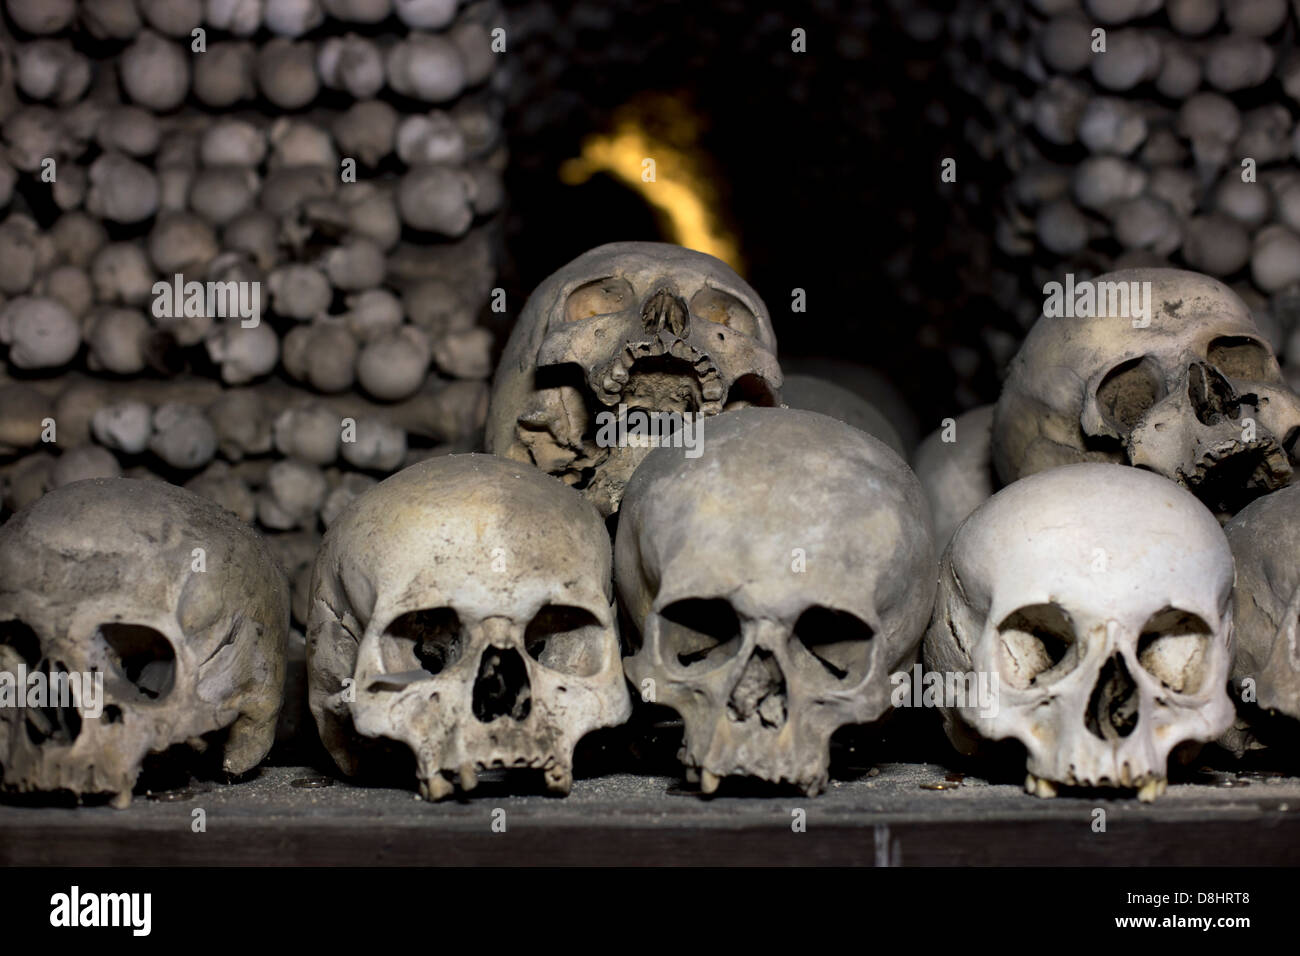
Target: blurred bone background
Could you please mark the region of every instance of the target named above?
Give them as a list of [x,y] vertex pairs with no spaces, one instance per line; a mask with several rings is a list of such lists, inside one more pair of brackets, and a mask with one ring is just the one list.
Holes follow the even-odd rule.
[[[53,487],[95,474],[159,477],[211,496],[267,533],[294,581],[298,620],[320,535],[354,495],[420,457],[477,448],[494,358],[530,290],[581,251],[613,239],[661,239],[708,251],[735,265],[769,303],[786,372],[821,374],[870,401],[910,447],[943,418],[996,399],[1002,370],[1040,310],[1045,281],[1157,261],[1207,271],[1238,289],[1275,342],[1300,369],[1300,184],[1295,117],[1300,106],[1299,0],[812,0],[798,5],[730,0],[3,0],[0,121],[0,520]],[[188,281],[260,281],[261,325],[245,329],[237,318],[155,316],[153,284],[180,273]],[[1257,183],[1241,182],[1243,157],[1255,160]],[[956,161],[956,182],[940,181],[943,160]],[[1106,53],[1093,53],[1094,29],[1105,30]],[[342,420],[354,420],[356,441],[342,441]],[[656,160],[655,181],[643,181],[644,159]]]
[[[207,495],[266,531],[296,584],[296,617],[321,532],[348,501],[381,477],[431,453],[474,448],[486,406],[493,340],[480,321],[497,280],[504,165],[502,58],[491,51],[491,32],[504,18],[490,0],[159,0],[15,0],[5,3],[0,68],[0,357],[0,469],[6,514],[63,483],[94,476],[160,477]],[[183,280],[260,283],[260,324],[205,312],[160,317],[153,284]]]
[[986,345],[998,365],[1017,347],[1020,335],[1040,314],[1042,285],[1071,271],[1081,276],[1129,266],[1172,265],[1207,273],[1229,284],[1244,299],[1285,365],[1300,369],[1300,338],[1295,336],[1300,306],[1300,135],[1295,119],[1300,107],[1300,56],[1295,49],[1300,3],[1286,0],[958,0],[945,18],[945,54],[953,80],[974,101],[961,133],[968,149],[1004,176],[984,198],[996,212],[994,293],[999,309],[1016,321],[989,334]]
[[[826,376],[876,405],[910,447],[945,418],[997,399],[1002,372],[1042,308],[1044,283],[1136,265],[1171,265],[1213,274],[1242,294],[1285,365],[1300,368],[1300,210],[1299,0],[885,0],[869,4],[820,0],[798,4],[559,1],[511,6],[522,68],[509,87],[511,141],[509,275],[523,292],[590,244],[621,238],[669,238],[726,257],[756,287],[771,309],[785,371]],[[673,155],[675,148],[713,229],[691,228],[695,215],[655,209],[657,187],[636,181],[642,155]],[[955,161],[956,182],[940,180],[945,159]],[[806,292],[806,312],[792,310],[795,290]],[[796,31],[805,33],[806,53],[790,49]],[[553,227],[577,219],[581,231]]]

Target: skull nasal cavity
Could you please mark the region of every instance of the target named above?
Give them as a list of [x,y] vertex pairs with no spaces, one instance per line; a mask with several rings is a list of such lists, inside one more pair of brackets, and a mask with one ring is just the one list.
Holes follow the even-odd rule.
[[1136,727],[1139,719],[1140,696],[1136,685],[1129,673],[1123,659],[1115,655],[1104,666],[1090,698],[1084,721],[1089,731],[1102,740],[1115,741],[1129,736]]
[[26,708],[26,728],[29,740],[38,746],[48,740],[57,745],[71,745],[77,740],[81,727],[81,718],[71,698],[71,681],[79,679],[76,675],[70,674],[63,662],[45,660],[35,669],[45,677],[47,706]]
[[644,328],[648,333],[655,334],[666,328],[678,338],[684,337],[689,325],[687,305],[667,288],[654,292],[644,303],[641,315]]
[[501,717],[508,717],[520,722],[528,718],[531,709],[531,689],[526,666],[519,654],[513,649],[490,646],[483,652],[472,693],[472,712],[479,721],[487,723]]
[[779,728],[785,724],[787,715],[785,678],[772,653],[758,648],[751,656],[730,696],[728,703],[728,715],[733,722],[744,722],[756,716],[764,727]]
[[1234,420],[1238,417],[1240,402],[1231,384],[1213,367],[1203,363],[1194,363],[1189,368],[1188,393],[1196,417],[1204,425],[1214,425],[1226,420]]

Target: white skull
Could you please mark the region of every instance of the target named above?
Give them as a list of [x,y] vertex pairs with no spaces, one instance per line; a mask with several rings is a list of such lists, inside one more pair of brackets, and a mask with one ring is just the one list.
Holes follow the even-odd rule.
[[1292,472],[1288,451],[1300,425],[1300,398],[1286,386],[1274,354],[1242,300],[1221,282],[1197,273],[1170,269],[1133,269],[1098,276],[1092,288],[1120,289],[1103,283],[1151,283],[1149,326],[1134,327],[1143,320],[1117,296],[1097,295],[1097,318],[1040,317],[1011,364],[993,423],[994,464],[1004,484],[1056,465],[1090,460],[1130,464],[1149,469],[1186,486],[1217,514],[1232,514],[1256,495],[1289,483]]
[[359,772],[367,749],[358,735],[403,743],[415,756],[421,796],[436,800],[453,792],[452,774],[466,791],[476,785],[480,771],[497,768],[542,770],[549,789],[566,794],[572,783],[572,749],[588,731],[625,722],[632,708],[620,665],[608,534],[597,511],[576,492],[531,467],[489,455],[436,457],[405,469],[358,497],[328,530],[314,570],[308,636],[309,700],[325,745],[345,773]]
[[1147,471],[1088,462],[1050,470],[1009,485],[974,512],[956,532],[940,563],[939,596],[923,650],[928,669],[945,674],[992,674],[998,689],[995,702],[944,702],[949,736],[960,749],[971,749],[970,731],[986,740],[1018,739],[1027,750],[1028,789],[1042,796],[1054,795],[1056,785],[1138,788],[1141,799],[1152,799],[1165,789],[1167,757],[1180,742],[1214,740],[1232,721],[1232,706],[1225,687],[1232,654],[1232,555],[1216,518],[1183,488]]
[[1224,528],[1236,561],[1235,611],[1236,649],[1232,674],[1233,687],[1240,689],[1247,678],[1255,681],[1255,699],[1261,708],[1278,711],[1300,720],[1300,608],[1300,486],[1292,486],[1257,499],[1236,515]]
[[712,415],[745,404],[778,405],[781,377],[769,315],[757,293],[723,262],[702,253],[662,243],[626,242],[600,246],[585,253],[546,279],[530,296],[506,346],[493,387],[486,433],[488,451],[533,464],[579,489],[606,515],[617,510],[623,487],[647,449],[643,447],[603,447],[597,442],[600,412],[620,409]]
[[628,485],[616,539],[616,578],[622,605],[641,632],[640,646],[624,667],[641,694],[677,710],[684,719],[683,764],[698,774],[705,793],[729,775],[751,776],[817,793],[827,784],[830,736],[841,725],[877,720],[889,707],[891,674],[913,659],[932,607],[935,563],[929,515],[919,483],[896,454],[875,438],[816,412],[752,407],[722,416],[705,427],[702,456],[692,459],[666,446],[650,452]]
[[116,478],[74,482],[45,495],[0,527],[0,671],[15,673],[21,665],[31,672],[103,675],[103,712],[96,718],[87,715],[86,699],[73,707],[0,708],[0,757],[6,789],[112,794],[114,805],[126,806],[144,757],[185,741],[202,747],[202,736],[224,729],[223,768],[238,775],[254,767],[270,749],[282,700],[289,616],[289,589],[260,536],[228,512],[196,494],[162,482]]

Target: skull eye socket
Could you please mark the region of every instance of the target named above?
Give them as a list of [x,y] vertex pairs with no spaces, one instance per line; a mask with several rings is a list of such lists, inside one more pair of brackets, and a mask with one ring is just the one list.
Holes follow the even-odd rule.
[[756,337],[758,322],[752,311],[741,300],[721,290],[705,287],[695,294],[689,305],[692,316],[720,325],[725,326],[748,336]]
[[98,631],[109,651],[110,662],[119,677],[124,678],[144,700],[153,701],[164,699],[171,692],[175,678],[175,652],[170,642],[159,631],[146,626],[115,622],[100,625]]
[[741,647],[741,627],[739,619],[731,605],[725,599],[685,599],[669,605],[659,613],[661,652],[666,661],[693,672],[706,672],[714,669],[736,655]]
[[453,608],[442,607],[407,612],[394,619],[387,627],[382,648],[383,662],[386,672],[391,674],[422,670],[435,675],[455,664],[462,656],[464,644],[459,616]]
[[1207,352],[1207,361],[1227,378],[1251,381],[1263,381],[1275,379],[1278,373],[1276,362],[1271,353],[1261,342],[1245,337],[1221,337],[1211,342]]
[[1022,607],[1006,617],[998,627],[1000,677],[1014,688],[1023,690],[1033,686],[1046,686],[1071,670],[1077,654],[1073,625],[1065,611],[1053,603]]
[[[808,671],[810,678],[822,680],[827,674],[840,684],[855,685],[866,678],[871,662],[871,641],[873,634],[871,627],[851,613],[820,606],[814,606],[805,610],[796,621],[793,638],[819,666]],[[795,660],[808,661],[804,655],[795,655]]]
[[1145,625],[1138,641],[1138,660],[1143,669],[1160,680],[1163,685],[1178,693],[1195,694],[1202,688],[1208,669],[1208,651],[1212,632],[1208,624],[1197,615],[1172,608],[1166,608],[1152,616]]
[[570,294],[565,304],[564,317],[566,322],[575,322],[596,316],[620,312],[632,307],[636,297],[630,283],[620,277],[607,277],[583,285]]
[[529,656],[545,667],[580,677],[593,677],[604,668],[604,629],[592,613],[582,608],[562,605],[547,605],[531,620],[525,631],[525,646]]
[[6,655],[5,648],[11,649],[30,669],[39,663],[41,656],[40,642],[34,630],[23,621],[14,619],[0,622],[0,663],[3,663]]
[[1164,383],[1153,362],[1141,357],[1121,364],[1110,371],[1101,382],[1096,395],[1097,404],[1102,415],[1121,435],[1127,435],[1141,420],[1144,415],[1165,395]]

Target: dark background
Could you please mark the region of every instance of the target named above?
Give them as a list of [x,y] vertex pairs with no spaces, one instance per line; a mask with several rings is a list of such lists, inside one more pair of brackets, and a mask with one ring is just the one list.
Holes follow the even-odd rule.
[[[923,436],[946,416],[997,397],[997,374],[979,330],[991,325],[1019,334],[1010,317],[999,316],[988,295],[994,198],[1002,180],[960,144],[963,118],[982,109],[953,85],[945,68],[944,3],[824,2],[789,4],[727,0],[706,3],[665,0],[533,0],[506,4],[517,50],[510,87],[506,289],[517,304],[547,275],[589,247],[615,240],[666,238],[654,212],[633,189],[602,173],[579,185],[562,184],[557,171],[564,160],[579,154],[584,136],[609,130],[620,106],[662,93],[687,104],[704,127],[698,141],[728,224],[739,239],[744,275],[769,305],[783,358],[832,357],[875,369],[901,391],[905,409],[881,408],[894,419],[912,413]],[[958,161],[958,183],[940,183],[940,162],[949,155]],[[792,289],[806,290],[807,314],[791,314]],[[806,30],[807,53],[791,52],[791,30]]]

